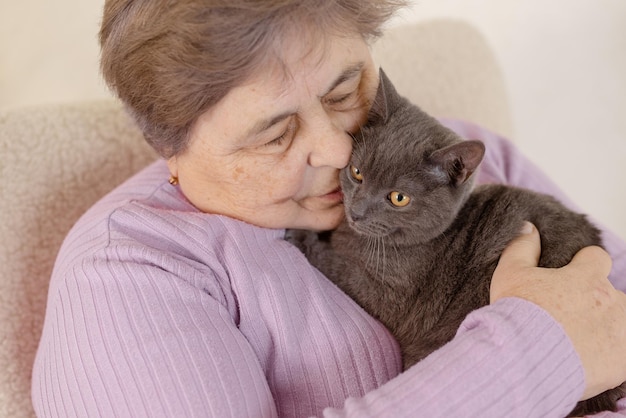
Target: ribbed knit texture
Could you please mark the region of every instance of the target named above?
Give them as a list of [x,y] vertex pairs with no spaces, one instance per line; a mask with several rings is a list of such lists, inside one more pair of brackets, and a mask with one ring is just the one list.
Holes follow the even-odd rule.
[[[169,184],[167,167],[159,160],[107,196],[83,216],[65,240],[51,280],[44,331],[34,367],[33,402],[39,417],[261,417],[352,416],[391,417],[414,416],[558,417],[570,411],[584,390],[584,376],[577,356],[561,328],[545,312],[532,304],[512,297],[474,312],[467,318],[453,341],[400,376],[401,362],[398,346],[389,333],[309,264],[300,252],[282,239],[284,231],[259,228],[225,217],[201,213],[186,201],[179,188]],[[450,122],[458,131],[485,140],[489,151],[481,176],[482,181],[519,181],[556,191],[505,142],[472,126]],[[623,257],[615,262],[620,277],[626,272]],[[614,253],[624,254],[624,244],[615,240]]]

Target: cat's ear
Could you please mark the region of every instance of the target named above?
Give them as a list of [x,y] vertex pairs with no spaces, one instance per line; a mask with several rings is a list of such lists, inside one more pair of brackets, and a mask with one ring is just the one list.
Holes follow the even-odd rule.
[[382,124],[386,123],[391,112],[391,106],[393,102],[393,98],[397,95],[395,88],[382,69],[379,69],[379,83],[377,93],[369,112],[368,117],[368,121],[373,124]]
[[481,141],[475,140],[468,140],[453,144],[437,151],[431,155],[431,160],[435,162],[448,176],[451,182],[456,185],[460,185],[466,182],[478,167],[484,157],[485,147]]

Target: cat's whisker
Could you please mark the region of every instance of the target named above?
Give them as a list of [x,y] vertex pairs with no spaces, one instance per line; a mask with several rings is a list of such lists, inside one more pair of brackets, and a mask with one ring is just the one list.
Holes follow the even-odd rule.
[[[379,275],[378,272],[381,265],[382,264],[383,273],[379,276],[383,278],[384,281],[384,243],[380,237],[377,237],[378,247],[377,271],[377,275]],[[381,254],[382,252],[382,256],[381,258]]]
[[364,137],[363,130],[361,129],[358,136],[353,134],[350,134],[352,138],[354,143],[360,147],[367,153],[367,142]]
[[367,243],[365,251],[366,251],[367,255],[366,267],[373,266],[373,262],[375,257],[375,240],[373,237],[369,236],[367,238]]
[[382,271],[381,278],[384,283],[385,279],[385,272],[386,262],[383,261],[387,259],[385,241],[383,238],[378,238],[381,244],[382,252]]
[[[372,252],[372,256],[376,256],[376,264],[375,273],[381,282],[385,283],[386,279],[385,269],[386,261],[386,250],[385,241],[384,237],[375,235],[377,236],[372,236],[371,240],[375,246],[375,251]],[[382,272],[380,271],[382,267]]]
[[365,267],[368,268],[369,268],[370,264],[371,254],[371,248],[369,236],[366,242],[366,243],[366,244],[363,250],[364,254],[366,255],[365,262]]
[[377,237],[372,237],[373,248],[374,250],[372,254],[373,258],[373,262],[375,263],[376,270],[376,274],[378,271],[378,265],[379,259],[378,252],[379,248],[378,244],[379,244],[377,239],[375,238]]
[[396,262],[395,266],[401,265],[401,259],[399,251],[398,245],[394,243],[391,243],[391,244],[393,251],[394,249]]

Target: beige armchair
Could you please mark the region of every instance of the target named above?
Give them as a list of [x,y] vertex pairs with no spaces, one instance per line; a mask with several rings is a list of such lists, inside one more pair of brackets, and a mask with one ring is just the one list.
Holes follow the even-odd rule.
[[[30,400],[30,374],[44,318],[48,283],[57,251],[65,235],[81,214],[98,199],[135,172],[157,157],[144,142],[141,135],[116,101],[103,101],[53,105],[0,111],[0,165],[3,180],[0,184],[0,323],[2,335],[0,350],[0,417],[30,417],[34,415]],[[488,45],[476,30],[458,21],[434,21],[427,23],[395,28],[374,47],[375,57],[400,91],[434,115],[457,117],[473,121],[505,134],[511,134],[511,124],[502,76]]]

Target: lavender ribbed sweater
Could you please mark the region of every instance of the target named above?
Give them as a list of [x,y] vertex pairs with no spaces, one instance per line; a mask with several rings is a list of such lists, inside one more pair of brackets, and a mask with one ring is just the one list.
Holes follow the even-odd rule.
[[[473,312],[464,322],[454,340],[402,375],[399,348],[389,333],[309,264],[300,252],[282,239],[284,231],[258,228],[229,218],[198,212],[168,180],[166,163],[159,160],[109,194],[82,217],[63,243],[50,285],[45,325],[34,368],[32,395],[37,415],[44,417],[305,417],[309,416],[400,417],[412,416],[435,417],[558,417],[570,411],[584,390],[584,375],[578,358],[562,329],[542,310],[527,301],[511,298]],[[485,140],[488,151],[479,179],[483,182],[505,182],[559,195],[555,187],[502,139],[471,125],[447,120],[447,124],[464,136]],[[626,289],[626,245],[609,233],[604,234],[607,246],[614,258],[613,282],[621,289]]]

